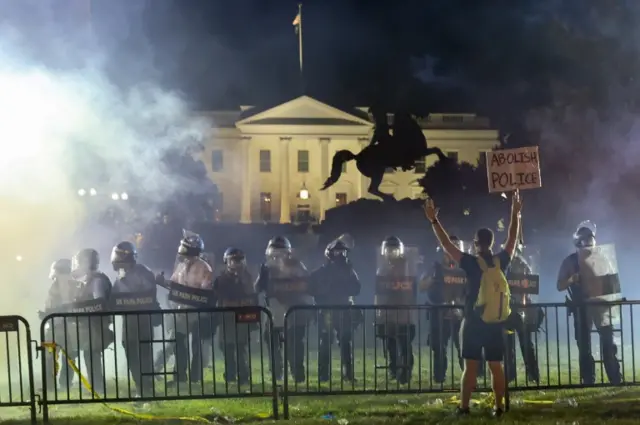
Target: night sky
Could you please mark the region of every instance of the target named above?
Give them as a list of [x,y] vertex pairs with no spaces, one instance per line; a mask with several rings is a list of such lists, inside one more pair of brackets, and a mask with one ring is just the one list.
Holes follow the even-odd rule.
[[[338,104],[403,103],[411,102],[427,108],[468,109],[479,85],[500,85],[514,73],[524,79],[532,64],[539,66],[554,54],[548,49],[544,53],[526,31],[544,12],[536,1],[495,1],[488,5],[456,0],[436,1],[312,0],[303,3],[303,32],[306,93]],[[298,40],[292,25],[298,2],[289,0],[175,0],[97,1],[93,0],[93,24],[101,39],[120,55],[134,57],[144,51],[153,61],[164,83],[184,91],[198,104],[214,107],[235,105],[239,103],[271,104],[299,95],[303,90],[298,68]],[[525,46],[528,50],[514,58],[512,52]]]
[[[389,110],[406,105],[416,113],[472,111],[491,116],[501,129],[510,126],[505,120],[538,107],[557,104],[558,88],[564,85],[577,90],[588,89],[590,106],[609,98],[612,83],[625,85],[637,75],[639,3],[628,0],[613,2],[598,0],[496,0],[489,2],[472,2],[464,0],[310,0],[303,2],[304,85],[298,69],[298,40],[292,24],[299,2],[291,0],[61,0],[0,0],[4,12],[0,19],[20,28],[46,56],[51,37],[42,29],[55,22],[59,32],[71,39],[80,26],[87,1],[91,3],[93,27],[102,52],[108,52],[106,64],[111,80],[126,84],[160,82],[162,87],[182,91],[194,107],[207,109],[236,107],[240,104],[270,106],[304,93],[338,106],[384,104]],[[48,14],[42,12],[43,4],[50,5]],[[629,93],[628,86],[620,92]]]

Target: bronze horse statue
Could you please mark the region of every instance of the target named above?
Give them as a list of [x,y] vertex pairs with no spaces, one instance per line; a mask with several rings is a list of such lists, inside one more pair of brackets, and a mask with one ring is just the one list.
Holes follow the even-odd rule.
[[361,174],[371,179],[368,192],[385,200],[394,200],[393,196],[379,191],[386,168],[401,168],[405,171],[415,167],[415,163],[418,159],[436,154],[442,162],[448,159],[440,148],[429,148],[425,137],[418,123],[409,113],[401,111],[394,114],[393,137],[390,133],[386,113],[372,108],[370,112],[372,113],[375,126],[371,143],[356,155],[348,150],[340,150],[333,156],[331,174],[320,190],[325,190],[335,184],[341,176],[343,163],[356,159],[357,168]]

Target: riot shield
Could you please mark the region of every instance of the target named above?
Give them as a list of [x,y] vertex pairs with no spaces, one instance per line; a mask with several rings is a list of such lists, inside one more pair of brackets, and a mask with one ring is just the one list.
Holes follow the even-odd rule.
[[[388,259],[379,253],[377,259],[376,287],[374,305],[400,306],[405,305],[415,305],[417,301],[417,270],[419,259],[419,250],[414,247],[405,247],[404,254],[400,257]],[[408,309],[397,309],[391,308],[376,310],[376,323],[388,326],[396,324],[410,324],[415,322],[416,312]]]
[[[608,244],[578,249],[578,259],[580,282],[588,302],[613,302],[621,300],[622,298],[615,247],[613,244]],[[593,306],[589,308],[592,319],[596,326],[606,326],[619,324],[620,318],[620,307]]]
[[405,247],[404,253],[401,257],[388,259],[378,252],[377,261],[376,284],[376,297],[385,302],[377,302],[377,304],[395,304],[406,305],[415,304],[416,300],[417,290],[416,284],[418,272],[419,252],[416,247]]

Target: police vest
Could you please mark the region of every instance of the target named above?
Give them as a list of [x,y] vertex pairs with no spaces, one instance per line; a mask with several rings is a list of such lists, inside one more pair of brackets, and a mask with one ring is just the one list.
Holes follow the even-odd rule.
[[258,298],[257,294],[245,295],[238,294],[238,296],[234,298],[224,298],[220,300],[222,307],[234,309],[236,323],[256,323],[260,322],[261,316],[261,312],[258,306]]
[[462,302],[465,294],[465,286],[467,283],[467,277],[466,273],[463,269],[446,267],[442,266],[441,268],[442,272],[442,287],[443,301],[448,304]]
[[267,296],[277,298],[280,296],[303,295],[308,294],[308,283],[306,277],[271,277],[270,275],[267,291]]
[[195,308],[209,308],[212,306],[213,298],[213,291],[210,289],[205,289],[189,287],[170,281],[169,284],[169,293],[168,300],[175,303],[189,306]]

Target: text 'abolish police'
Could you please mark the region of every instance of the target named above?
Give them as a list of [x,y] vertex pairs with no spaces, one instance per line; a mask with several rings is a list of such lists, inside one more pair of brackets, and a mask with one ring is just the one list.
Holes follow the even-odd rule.
[[490,161],[489,165],[490,175],[490,187],[495,188],[508,189],[517,187],[526,188],[540,187],[540,177],[538,152],[529,150],[519,150],[514,152],[495,152],[490,155]]

